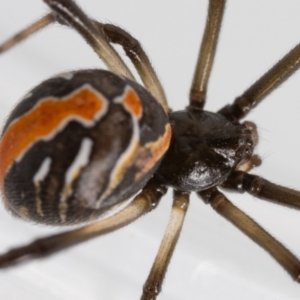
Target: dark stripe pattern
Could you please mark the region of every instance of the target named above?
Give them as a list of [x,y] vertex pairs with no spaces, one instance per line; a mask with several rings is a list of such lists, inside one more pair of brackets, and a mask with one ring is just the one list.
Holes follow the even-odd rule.
[[[58,101],[71,95],[73,91],[87,84],[105,98],[108,104],[107,110],[104,115],[91,126],[87,126],[79,120],[69,120],[62,129],[57,129],[50,139],[41,139],[33,142],[20,159],[15,160],[9,167],[2,181],[2,191],[7,207],[16,215],[34,222],[52,225],[73,224],[89,221],[97,217],[116,204],[135,194],[146,183],[156,170],[163,154],[167,149],[170,138],[170,130],[167,117],[161,107],[148,91],[136,83],[118,76],[110,72],[101,70],[83,70],[51,78],[32,90],[26,98],[18,104],[9,117],[2,133],[3,138],[10,125],[30,112],[42,99],[53,97]],[[121,103],[116,103],[116,99],[125,96],[127,90],[132,90],[136,96],[137,102],[141,104],[143,114],[137,121]],[[120,180],[103,200],[101,197],[113,180],[113,175],[123,154],[128,152],[135,154],[127,162],[122,164]],[[45,168],[38,184],[34,180],[47,157],[50,162],[49,169]],[[68,187],[66,173],[72,169],[76,169]],[[90,150],[88,154],[82,149],[83,141],[90,141]],[[137,148],[132,146],[134,132],[138,132]],[[146,164],[150,167],[140,176],[136,176]],[[82,156],[86,156],[87,162],[81,164],[76,162]]]

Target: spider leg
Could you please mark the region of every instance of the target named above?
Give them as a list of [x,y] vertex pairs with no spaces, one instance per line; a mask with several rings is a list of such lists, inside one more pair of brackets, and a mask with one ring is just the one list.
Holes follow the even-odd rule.
[[145,284],[143,288],[143,294],[140,300],[155,300],[161,290],[163,281],[172,255],[178,240],[182,227],[188,206],[189,202],[189,194],[180,192],[174,192],[174,200],[171,215],[162,241],[156,257],[149,275]]
[[281,59],[269,70],[252,85],[244,92],[241,96],[237,97],[233,103],[225,106],[217,112],[227,117],[230,120],[239,120],[243,118],[270,93],[286,80],[299,68],[300,64],[300,43],[288,53]]
[[6,51],[7,51],[14,46],[36,32],[44,28],[50,24],[56,21],[54,16],[51,12],[27,27],[23,30],[19,32],[0,45],[0,54]]
[[255,197],[272,202],[278,204],[290,207],[291,208],[300,209],[300,192],[286,187],[275,184],[261,177],[244,172],[240,171],[234,171],[223,184],[222,187],[233,190],[238,191],[242,193],[246,191],[247,192]]
[[13,46],[39,30],[56,21],[62,24],[67,25],[73,28],[84,38],[111,71],[120,75],[126,76],[128,78],[134,80],[133,76],[121,58],[111,45],[107,41],[102,32],[99,32],[93,21],[88,18],[84,13],[76,4],[76,3],[70,0],[43,0],[52,9],[53,13],[48,14],[28,27],[17,34],[0,46],[0,53],[1,53],[9,49]]
[[218,39],[221,27],[222,20],[225,7],[226,0],[210,0],[205,30],[202,40],[197,62],[196,67],[194,74],[190,91],[190,106],[198,107],[202,109],[205,103],[208,83],[212,67],[216,51]]
[[[109,24],[103,24],[93,20],[94,25],[97,27],[100,34],[104,34],[107,41],[113,43],[120,44],[123,48],[126,54],[131,60],[134,66],[138,72],[145,86],[163,107],[166,113],[170,112],[170,111],[163,88],[152,66],[150,61],[140,43],[128,33],[124,30],[116,26]],[[71,25],[63,21],[52,13],[50,13],[32,24],[9,39],[0,46],[0,54],[3,52],[8,50],[34,33],[44,28],[48,25],[57,21],[65,25]]]
[[107,38],[109,42],[118,44],[122,46],[126,54],[129,58],[133,64],[142,80],[145,86],[163,107],[166,113],[170,112],[170,109],[168,105],[164,90],[149,59],[138,40],[133,37],[127,32],[121,28],[117,26],[110,24],[101,24],[100,22],[94,21],[98,28],[103,31]]
[[80,228],[50,236],[45,238],[40,238],[25,246],[13,249],[1,255],[0,256],[0,268],[8,267],[30,259],[46,257],[54,253],[86,241],[95,237],[109,233],[130,224],[141,216],[149,212],[157,206],[161,198],[166,192],[165,188],[149,182],[143,190],[143,191],[139,193],[129,205],[114,215],[98,222],[84,226]]
[[215,188],[213,188],[208,190],[196,193],[205,201],[203,202],[210,204],[218,213],[224,217],[265,250],[288,272],[294,280],[300,282],[300,261],[284,246],[273,237],[259,225],[242,211],[235,206],[220,192]]
[[70,0],[43,0],[51,9],[54,13],[58,21],[68,25],[73,28],[82,36],[98,55],[103,61],[110,70],[115,73],[126,77],[130,79],[134,80],[133,76],[122,59],[114,49],[107,41],[102,33],[97,28],[94,23],[77,5],[74,1]]

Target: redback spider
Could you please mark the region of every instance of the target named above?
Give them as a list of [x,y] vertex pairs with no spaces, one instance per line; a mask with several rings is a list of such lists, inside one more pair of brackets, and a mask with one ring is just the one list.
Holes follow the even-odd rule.
[[[232,295],[239,295],[239,298],[244,296],[245,290],[243,290],[243,295],[242,292],[239,292],[239,288],[236,287],[236,285],[240,286],[244,288],[244,285],[243,279],[241,281],[240,273],[248,265],[251,273],[251,268],[255,264],[256,266],[260,266],[260,269],[257,267],[254,268],[253,272],[254,274],[253,277],[258,277],[260,280],[258,279],[257,282],[266,280],[267,283],[261,285],[261,287],[258,288],[264,296],[266,300],[265,290],[261,290],[264,285],[266,290],[271,290],[270,295],[277,289],[278,293],[282,292],[281,287],[278,287],[279,284],[277,280],[277,284],[274,284],[274,287],[272,287],[272,282],[277,279],[274,278],[275,267],[279,269],[275,264],[274,271],[273,271],[272,266],[274,263],[271,259],[270,265],[264,266],[265,260],[269,260],[268,256],[266,254],[258,264],[257,257],[261,251],[257,246],[252,248],[252,244],[245,241],[245,245],[239,246],[236,245],[237,241],[233,240],[235,236],[233,238],[229,232],[227,238],[224,237],[223,227],[228,226],[231,231],[237,231],[232,226],[223,220],[221,222],[219,216],[215,217],[213,213],[210,213],[209,208],[205,206],[201,203],[201,206],[197,204],[197,207],[189,209],[188,218],[186,220],[184,232],[182,235],[181,239],[184,239],[184,235],[187,234],[190,238],[192,240],[188,246],[185,246],[185,250],[191,253],[190,258],[197,254],[197,258],[195,259],[195,265],[198,266],[193,274],[195,276],[192,279],[189,276],[179,276],[183,274],[184,269],[182,270],[184,264],[188,265],[189,263],[188,260],[185,261],[183,258],[183,255],[178,254],[179,260],[181,260],[181,264],[177,265],[177,272],[176,272],[176,267],[171,264],[162,298],[168,298],[168,294],[170,299],[176,299],[176,296],[178,299],[192,298],[193,294],[188,294],[182,281],[186,280],[186,277],[189,277],[190,280],[195,282],[195,286],[197,286],[197,293],[195,293],[194,298],[199,297],[199,295],[205,297],[206,284],[208,281],[207,277],[213,277],[212,283],[213,285],[210,286],[210,294],[208,294],[207,298],[219,298],[217,295],[222,295],[222,299],[228,297],[228,299],[232,299]],[[207,104],[208,109],[215,110],[225,104],[224,102],[228,102],[241,91],[256,79],[279,57],[282,56],[294,43],[293,39],[288,46],[286,46],[281,52],[278,52],[277,56],[274,54],[274,58],[272,60],[270,54],[263,56],[268,58],[268,62],[265,62],[264,66],[253,67],[254,63],[244,67],[238,73],[237,80],[232,80],[234,84],[230,89],[232,94],[229,94],[224,101],[225,92],[219,94],[209,96],[209,100]],[[264,165],[268,163],[268,160],[272,159],[273,153],[264,163],[261,168],[253,170],[255,174],[260,174],[269,179],[283,184],[286,183],[288,177],[288,186],[298,186],[296,180],[294,184],[292,180],[298,176],[289,175],[295,170],[294,166],[295,164],[294,161],[289,168],[286,167],[287,163],[279,163],[279,161],[282,162],[284,158],[281,156],[285,154],[288,148],[289,156],[297,157],[296,151],[294,156],[290,153],[293,149],[292,146],[287,147],[287,141],[285,141],[285,150],[281,152],[280,158],[274,160],[273,167],[275,169],[268,174],[264,168]],[[128,295],[128,292],[122,292],[119,289],[120,284],[122,288],[123,282],[126,282],[126,280],[120,283],[120,281],[116,282],[118,278],[114,278],[114,286],[118,287],[116,291],[111,291],[111,288],[108,289],[107,294],[101,296],[101,291],[103,291],[103,286],[105,286],[105,282],[102,287],[102,284],[99,284],[100,281],[102,283],[102,280],[100,278],[102,275],[102,269],[106,264],[101,264],[99,263],[98,267],[93,265],[93,268],[98,269],[95,271],[93,271],[98,281],[93,285],[94,282],[88,282],[88,285],[90,287],[89,291],[94,298],[105,297],[105,299],[115,299],[115,298],[126,299],[135,297],[136,298],[138,297],[136,292],[132,294],[134,296]],[[289,210],[279,207],[277,209],[275,206],[267,203],[266,205],[262,204],[260,201],[256,201],[252,212],[251,207],[246,211],[263,225],[267,215],[271,213],[272,216],[274,214],[274,209],[276,211],[278,210],[277,224],[278,223],[278,219],[282,220],[285,214],[292,216],[295,212],[290,213]],[[272,115],[275,108],[275,104],[271,100],[263,102],[247,119],[254,120],[263,128],[267,128],[267,129],[271,128],[271,130],[276,132],[276,136],[278,136],[278,132],[280,132],[280,127],[278,128],[274,127],[277,125],[278,119],[272,122],[269,128],[265,125],[266,119],[269,120],[273,116],[270,116],[270,105],[272,105]],[[145,253],[151,252],[148,246],[144,252],[143,248],[137,248],[140,243],[136,242],[136,246],[132,244],[132,240],[127,236],[127,239],[125,239],[124,243],[122,241],[115,244],[115,249],[119,249],[120,245],[124,245],[125,242],[127,247],[134,247],[134,251],[136,251],[135,249],[139,249],[134,256],[132,262],[127,265],[127,268],[122,270],[126,274],[124,277],[128,279],[130,273],[137,273],[138,278],[142,277],[142,272],[144,272],[146,278],[146,274],[147,272],[143,271],[143,268],[138,266],[140,268],[136,272],[132,271],[132,268],[136,267],[135,265],[138,265],[137,260],[137,256],[142,253],[142,258],[138,260],[138,262],[145,260],[147,255]],[[213,91],[211,93],[218,89],[221,89],[220,84],[223,78],[227,76],[222,76],[217,74],[218,64],[223,63],[220,61],[225,59],[228,60],[230,57],[222,57],[222,44],[226,38],[225,32],[226,24],[230,21],[230,8],[237,4],[229,2],[225,16],[226,17],[224,27],[222,33],[223,38],[220,44],[217,61],[215,65],[214,76],[212,76],[211,84],[209,90]],[[293,240],[297,236],[296,233],[294,235],[290,232],[290,228],[292,226],[298,227],[296,225],[287,226],[286,231],[282,227],[285,225],[284,222],[277,227],[276,224],[267,225],[267,227],[276,237],[280,238],[280,240],[287,244],[289,248],[294,249],[294,252],[297,253],[297,247],[294,247],[292,241],[287,241],[287,233],[293,237]],[[207,226],[213,226],[208,223],[203,223],[203,218],[208,217],[201,214],[204,214],[203,211],[209,215],[210,222],[216,224],[215,230],[219,229],[219,237],[218,240],[220,240],[220,237],[223,238],[223,242],[215,246],[215,249],[212,249],[212,246],[209,246],[209,242],[211,238],[211,235],[216,234],[213,230],[209,231],[210,227]],[[47,281],[45,284],[51,292],[51,289],[56,290],[52,287],[59,286],[59,281],[61,285],[63,283],[66,289],[71,289],[71,286],[74,294],[74,288],[76,288],[76,294],[78,287],[74,287],[74,282],[67,283],[68,277],[71,271],[65,274],[62,278],[52,283]],[[129,260],[128,255],[124,254],[122,249],[122,258],[120,260],[119,264],[113,261],[116,258],[113,252],[119,252],[117,250],[111,250],[113,246],[109,247],[110,250],[108,250],[110,253],[101,252],[101,258],[103,254],[103,261],[106,262],[109,261],[110,264],[122,265],[122,262],[126,256],[126,261]],[[151,231],[158,230],[159,227],[161,231],[162,226],[158,226],[158,224],[152,224],[157,223],[157,220],[161,219],[155,217],[156,212],[153,213],[137,223],[142,224],[140,226],[143,226],[144,219],[149,219],[152,216],[156,222],[151,222],[151,227],[145,229],[145,234],[151,235]],[[97,250],[93,249],[93,252],[89,252],[87,256],[90,257],[94,251],[95,255],[93,255],[93,261],[98,260],[99,251],[103,249],[103,244],[109,243],[108,240],[111,241],[111,238],[105,237],[97,240],[100,240],[97,243],[99,243]],[[270,98],[275,97],[277,93],[282,93],[281,100],[276,103],[276,105],[282,105],[282,98],[284,101],[293,101],[293,96],[289,97],[290,94],[284,93],[283,91],[286,84],[283,87],[271,94]],[[172,97],[168,92],[168,98],[172,107],[175,109],[180,107],[173,105],[173,99],[181,99],[181,98],[187,99],[186,92],[187,89],[185,88],[185,92],[182,93],[182,96],[179,96],[177,90],[175,96]],[[237,257],[240,263],[240,267],[237,263],[232,268],[228,267],[228,257],[226,257],[226,252],[230,252],[233,257],[232,260],[236,259],[236,256],[241,255],[241,258]],[[239,90],[237,92],[236,89],[237,84],[236,82],[241,77],[247,76],[247,72],[256,71],[248,81],[242,85],[239,83]],[[176,284],[176,282],[169,285],[172,285],[169,287],[170,292],[167,291],[168,281],[172,280],[172,270],[178,274],[175,278],[178,278],[178,283]],[[236,204],[242,207],[242,202],[247,202],[245,195],[238,195]],[[183,68],[178,68],[180,70],[180,76],[174,76],[179,77],[181,81],[180,85],[184,85],[182,82],[184,79],[186,82],[189,82],[184,78],[182,78],[190,75],[185,75],[186,72],[183,71]],[[233,276],[232,284],[235,286],[232,288],[232,293],[227,290],[229,283],[226,283],[226,280],[228,280],[228,277]],[[61,272],[61,266],[64,264],[66,257],[63,257],[63,255],[59,255],[51,260],[59,259],[60,256],[64,261],[57,263],[60,268],[57,269]],[[193,211],[193,227],[185,227],[188,226],[188,220],[191,216],[190,216],[191,211]],[[256,295],[257,298],[257,290],[247,289],[247,294],[251,298],[251,292],[253,293],[252,299]],[[133,33],[136,37],[143,37],[144,35],[136,33],[133,29],[134,27],[130,28],[125,25],[128,30]],[[28,240],[28,235],[19,237],[15,244],[21,243],[21,238],[23,242]],[[58,71],[57,70],[60,70],[61,66],[57,66],[51,73],[51,69],[47,75],[39,78],[44,78]],[[149,43],[147,38],[144,43],[143,38],[140,39],[150,55],[151,58],[151,48],[148,49],[148,44],[147,48],[145,42]],[[163,65],[163,63],[159,63],[159,61],[155,61],[155,57],[152,58],[160,74],[160,65]],[[254,48],[253,52],[257,53],[256,56],[262,51],[263,46]],[[288,108],[295,107],[296,104],[293,105],[293,103],[287,107],[283,106],[280,112],[289,110]],[[8,230],[10,234],[12,234],[17,231],[14,231],[14,228],[8,227],[7,222],[6,225],[1,227],[10,229]],[[195,26],[200,26],[198,24],[200,19],[201,20],[200,13],[197,14],[197,17],[195,18]],[[56,298],[67,299],[58,292],[53,292]],[[24,267],[27,272],[25,278],[29,277],[30,267],[22,266],[20,269]],[[16,268],[9,271],[9,273],[5,272],[4,275],[7,276],[7,274],[13,274],[13,272],[18,272]],[[119,234],[119,238],[123,234],[117,233],[113,235],[113,240],[118,240],[117,234]],[[188,51],[191,51],[192,46],[190,46],[181,53],[190,53]],[[5,244],[10,245],[13,243],[8,238],[5,239]],[[182,285],[181,293],[182,293],[180,297],[180,293],[176,289],[178,285]],[[281,237],[276,233],[281,230],[286,233]],[[179,84],[176,84],[177,77],[172,82],[173,87],[177,87]],[[38,269],[42,268],[42,264],[48,264],[48,262],[39,262]],[[242,36],[247,39],[247,32],[244,32],[244,30],[240,29],[242,31]],[[207,9],[204,6],[199,9],[198,5],[197,8],[199,12],[202,10],[203,12]],[[258,7],[260,8],[259,4],[255,7],[253,3],[250,5],[257,9],[253,13],[257,13]],[[284,291],[284,295],[287,297],[292,287],[289,287],[289,291]],[[27,89],[29,86],[33,86],[36,82],[32,82],[24,87]],[[219,287],[219,291],[212,291],[214,285]],[[41,272],[44,276],[50,276],[48,271]],[[202,257],[211,254],[212,257],[208,259],[206,258],[202,260]],[[261,12],[261,16],[265,16],[268,15],[268,18],[271,13],[266,12],[264,14]],[[279,177],[281,175],[276,173],[290,174],[283,177],[282,179]],[[271,28],[273,32],[276,21],[274,19]],[[238,60],[237,55],[234,55],[234,57],[231,57],[232,61]],[[181,60],[184,60],[184,65],[186,65],[189,59],[188,57]],[[231,70],[232,63],[226,68],[225,66],[224,70]],[[292,118],[290,116],[292,112],[289,112],[288,118],[295,120],[297,120],[297,117]],[[214,257],[211,253],[218,255],[218,252],[220,256],[217,256],[216,261],[214,262]],[[266,272],[265,275],[261,275],[263,269],[271,270]],[[288,131],[290,131],[290,126],[288,124],[284,124],[284,128],[288,128]],[[245,11],[244,16],[250,16],[250,11],[248,10],[247,13]],[[241,8],[234,8],[238,10],[240,15],[242,15],[242,11]],[[142,238],[138,233],[135,240],[139,240]],[[83,251],[88,251],[83,244],[79,249],[85,249]],[[223,286],[215,280],[222,278],[220,281],[223,282]],[[117,19],[118,24],[124,24],[121,19]],[[237,238],[240,243],[240,233],[238,231],[236,236],[239,236]],[[209,238],[207,243],[203,241],[203,237]],[[226,272],[225,278],[227,278],[226,280],[222,276],[222,271]],[[248,50],[243,51],[238,49],[240,53],[248,53]],[[81,276],[78,276],[78,281],[82,282],[82,273]],[[248,22],[257,23],[257,20],[252,19]],[[273,138],[268,138],[268,141],[273,144]],[[84,272],[84,277],[87,276],[90,270]],[[278,36],[276,40],[278,44],[278,40],[285,44]],[[205,233],[201,234],[201,231],[209,231],[205,237]],[[15,69],[15,72],[12,72],[15,77],[16,70],[19,70],[20,66]],[[264,155],[264,151],[257,151],[259,154]],[[296,142],[293,137],[293,147],[295,147]],[[219,104],[214,101],[218,101],[218,98],[222,98]],[[33,56],[33,63],[37,59],[36,56]],[[14,291],[10,290],[10,295],[13,296]],[[181,105],[181,108],[186,105],[186,101]],[[231,249],[227,244],[234,244]],[[219,81],[215,84],[215,88],[213,88],[213,82]],[[234,27],[237,26],[237,21],[234,21]],[[266,110],[262,112],[259,111],[263,110],[264,105],[266,108]],[[283,143],[282,140],[286,137],[282,136],[280,142]],[[172,262],[176,264],[176,258],[174,258]],[[148,268],[151,263],[151,258],[148,263]],[[149,34],[155,30],[152,28],[151,31],[149,30]],[[171,67],[167,68],[168,73],[170,73],[170,69]],[[242,62],[246,58],[242,55]],[[222,255],[219,253],[221,248],[223,253]],[[238,285],[234,279],[238,278]],[[8,54],[15,59],[12,53]],[[69,69],[73,69],[74,66],[69,66]],[[220,78],[214,79],[215,76],[220,76]],[[169,57],[173,64],[172,56]],[[27,80],[22,77],[22,82]],[[262,211],[265,206],[267,211]],[[126,232],[127,228],[120,231]],[[253,256],[254,258],[251,263],[251,256]],[[78,268],[82,266],[77,265],[77,272],[78,272]],[[244,275],[244,271],[243,274],[245,277],[242,278],[247,278],[248,275]],[[85,295],[88,299],[87,292],[85,291]],[[30,50],[30,42],[27,43]],[[1,82],[7,82],[7,78]],[[200,202],[195,199],[192,202]],[[265,137],[266,133],[263,131],[263,135]],[[180,53],[174,56],[179,57]],[[273,152],[273,145],[270,150]],[[192,247],[194,250],[187,250]],[[57,275],[53,274],[52,279]],[[193,292],[193,288],[190,289],[191,293]],[[238,44],[238,47],[242,47],[242,45]],[[269,283],[271,284],[271,287],[266,284]],[[244,18],[240,18],[239,21],[243,20]],[[162,210],[161,206],[157,209]],[[191,12],[188,12],[189,15],[192,15]],[[187,27],[188,31],[191,25]],[[171,50],[165,53],[171,53]],[[196,50],[194,50],[195,56],[196,56]],[[166,212],[163,216],[166,218]],[[241,268],[238,271],[235,268]],[[95,291],[95,285],[98,289]],[[277,47],[280,47],[276,45],[275,48],[277,50]],[[188,74],[192,73],[191,69]],[[192,7],[191,10],[196,11]],[[110,17],[108,19],[115,20]],[[295,80],[294,77],[290,81]],[[226,261],[224,264],[224,256]],[[36,291],[36,283],[34,287]],[[225,290],[227,292],[224,297]],[[89,7],[92,7],[92,2]],[[102,6],[99,10],[102,11]],[[259,32],[262,27],[259,27]],[[43,36],[46,32],[40,35]],[[67,32],[68,36],[71,33]],[[251,40],[251,45],[254,41]],[[236,48],[231,44],[231,47]],[[80,58],[83,54],[80,53]],[[65,57],[68,57],[68,54],[65,55]],[[247,55],[247,60],[250,55]],[[93,66],[97,65],[98,61]],[[188,83],[185,84],[185,87],[188,85]],[[257,113],[254,118],[254,113]],[[285,131],[285,136],[288,133]],[[194,210],[197,210],[197,213],[194,212]],[[243,255],[240,254],[240,252],[243,252]],[[76,272],[76,267],[73,273]],[[282,277],[283,282],[285,277]],[[282,286],[282,281],[279,281]],[[231,28],[227,29],[229,32]],[[190,64],[192,69],[192,62]],[[23,223],[19,223],[22,224],[21,226],[24,226]],[[215,245],[216,241],[212,243]],[[155,246],[153,248],[155,253]],[[173,30],[172,26],[169,27]],[[202,18],[204,19],[204,13]],[[240,28],[243,28],[241,24]],[[7,34],[7,28],[5,30]],[[231,31],[230,34],[234,34]],[[200,42],[197,40],[197,44]],[[228,45],[227,49],[230,49]],[[287,118],[283,118],[285,121]],[[267,148],[269,152],[270,148]],[[229,196],[232,199],[232,195]],[[266,277],[272,277],[267,279]],[[44,297],[48,297],[45,294]],[[166,32],[165,37],[168,33]],[[20,92],[19,95],[23,94]],[[285,275],[284,272],[280,271]],[[181,9],[181,14],[182,14],[182,9]],[[277,18],[277,23],[279,18]],[[178,60],[176,60],[176,65]],[[234,64],[239,64],[234,62]],[[228,82],[226,77],[226,82]],[[215,102],[215,103],[210,103],[210,102]],[[258,215],[261,217],[259,219]],[[91,242],[91,244],[96,245]],[[40,278],[41,275],[37,277]],[[72,295],[72,290],[70,293]],[[161,25],[163,22],[160,22]],[[292,24],[295,26],[295,23]],[[30,68],[30,65],[27,66]],[[86,65],[83,66],[86,68]],[[13,97],[10,97],[11,100]],[[195,235],[192,234],[195,232]],[[221,268],[222,271],[219,271]],[[140,280],[141,283],[143,280]],[[151,7],[149,3],[149,7]],[[274,7],[272,7],[272,11]],[[293,9],[296,10],[295,7]],[[292,31],[292,29],[288,32]],[[39,38],[37,36],[35,38]],[[17,47],[15,51],[17,51]],[[59,56],[64,54],[60,54]],[[171,65],[173,69],[173,65]],[[166,91],[168,88],[166,87]],[[281,128],[283,125],[281,124]],[[207,250],[202,248],[206,248]],[[252,280],[256,281],[252,278]],[[82,289],[80,289],[80,293]],[[12,297],[9,298],[14,299]],[[107,16],[104,14],[105,17]],[[30,20],[26,21],[29,22]],[[271,51],[269,50],[268,53]],[[66,67],[67,70],[68,66]],[[6,71],[7,67],[5,68]],[[294,134],[295,137],[296,133]],[[272,298],[273,300],[275,297]],[[186,34],[183,34],[185,36]],[[288,44],[288,42],[285,43]],[[194,47],[197,48],[197,46]],[[46,55],[45,56],[48,59]],[[163,59],[166,60],[166,58]],[[10,67],[13,70],[11,66]],[[234,72],[234,70],[231,71]],[[54,284],[57,283],[57,285]],[[33,298],[33,296],[30,297]]]

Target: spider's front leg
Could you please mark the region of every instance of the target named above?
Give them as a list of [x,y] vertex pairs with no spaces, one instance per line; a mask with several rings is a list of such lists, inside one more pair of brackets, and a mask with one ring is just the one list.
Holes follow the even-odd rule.
[[243,192],[247,192],[255,197],[272,202],[278,204],[290,207],[291,208],[300,209],[300,192],[296,190],[279,185],[273,183],[261,177],[255,175],[240,171],[234,171],[223,184],[222,187],[243,193]]
[[40,19],[16,34],[0,45],[0,54],[10,49],[28,37],[38,31],[44,28],[54,22],[56,21],[55,17],[51,12]]
[[223,16],[225,8],[226,0],[210,0],[205,30],[202,40],[195,71],[190,92],[190,106],[203,109],[206,101],[207,88],[213,64],[216,52],[219,34],[220,33]]

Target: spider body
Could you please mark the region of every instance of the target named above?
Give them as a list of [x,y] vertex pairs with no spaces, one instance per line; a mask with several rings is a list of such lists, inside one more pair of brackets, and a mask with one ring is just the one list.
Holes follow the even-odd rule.
[[253,153],[254,147],[253,136],[254,132],[249,129],[247,125],[236,122],[231,122],[223,116],[219,114],[193,108],[188,108],[183,111],[172,112],[170,115],[170,121],[172,129],[172,137],[170,146],[155,176],[164,184],[175,189],[187,192],[200,191],[219,185],[224,182],[237,165],[249,159]]
[[156,171],[165,152],[167,152],[155,177],[163,185],[187,192],[204,190],[222,184],[238,164],[250,158],[253,152],[252,132],[245,125],[230,121],[222,115],[188,107],[185,111],[173,112],[169,114],[173,135],[170,147],[171,129],[166,115],[161,107],[143,87],[136,83],[119,77],[110,72],[99,70],[83,70],[62,74],[45,81],[28,93],[12,112],[4,127],[0,144],[1,163],[0,168],[2,193],[4,197],[6,206],[15,215],[38,223],[70,225],[93,220],[109,209],[137,193]]
[[122,78],[110,72],[101,70],[83,70],[62,74],[45,81],[28,93],[12,112],[5,124],[0,143],[1,164],[0,162],[1,186],[6,206],[15,215],[38,223],[67,225],[90,221],[102,214],[106,210],[132,196],[143,187],[156,170],[163,155],[168,147],[171,135],[170,127],[166,114],[150,93],[137,83]]
[[[107,86],[103,90],[96,88],[86,81],[69,89],[65,95],[56,96],[66,82],[72,82],[76,73],[67,73],[56,78],[61,83],[56,91],[46,82],[44,87],[38,86],[39,92],[46,91],[45,98],[37,94],[36,101],[46,102],[50,97],[63,102],[67,99],[79,99],[78,92],[92,93],[102,104],[93,121],[100,126],[105,124],[104,118],[111,118],[106,128],[96,132],[90,123],[77,120],[69,121],[67,117],[61,118],[69,124],[79,123],[85,132],[96,134],[82,136],[69,129],[68,136],[59,141],[53,140],[67,131],[67,127],[55,125],[53,139],[49,144],[26,160],[25,156],[38,144],[31,140],[29,150],[23,145],[18,148],[26,151],[24,156],[15,155],[2,168],[2,193],[7,195],[3,202],[19,216],[43,223],[59,225],[79,223],[92,220],[95,221],[45,238],[40,238],[26,245],[10,250],[0,255],[0,268],[5,268],[23,261],[43,257],[121,228],[156,208],[167,187],[174,188],[174,199],[170,219],[156,257],[142,292],[142,300],[156,299],[161,290],[166,271],[180,234],[189,202],[189,194],[195,191],[200,198],[267,252],[284,268],[295,281],[300,281],[300,260],[250,217],[228,200],[218,187],[237,192],[246,192],[260,199],[268,200],[274,203],[300,209],[300,192],[273,183],[249,172],[259,164],[253,152],[257,142],[255,126],[247,121],[243,123],[242,119],[300,66],[300,44],[295,47],[230,104],[213,113],[204,110],[208,85],[225,7],[225,0],[210,0],[206,25],[190,91],[189,107],[183,111],[171,112],[161,84],[147,56],[137,40],[118,26],[101,23],[85,14],[73,0],[44,0],[50,9],[49,13],[5,42],[0,47],[1,53],[48,25],[55,22],[71,28],[79,33],[103,61],[109,70],[118,78],[126,81],[126,88],[122,88],[111,98],[105,95]],[[215,274],[222,263],[219,259],[215,265],[206,254],[211,254],[231,252],[242,254],[240,270],[244,270],[244,263],[249,261],[247,245],[239,251],[225,251],[231,239],[222,235],[220,247],[202,247],[210,241],[201,239],[201,247],[189,246],[196,256],[204,257],[204,269],[198,258],[194,263],[201,278],[196,273],[197,289],[197,299],[206,283],[203,279]],[[120,45],[133,65],[144,86],[158,108],[147,110],[141,96],[133,86],[137,85],[135,77],[114,48],[114,44]],[[98,140],[99,132],[108,136],[104,143],[104,166],[110,165],[105,171],[97,169],[100,179],[87,169],[96,165],[89,155],[96,149],[101,152],[100,147],[92,147]],[[149,118],[155,119],[153,127],[146,125],[145,130],[153,129],[152,152],[142,141],[152,135],[136,135],[136,130],[143,131],[140,122],[140,110],[149,112]],[[23,111],[34,108],[34,103],[26,102],[33,96],[29,94],[7,121],[2,137],[2,143],[7,133],[22,115]],[[122,202],[140,188],[140,192],[123,208],[104,219],[96,220],[104,211]],[[69,162],[56,169],[51,170],[58,147],[71,145],[74,137],[78,143],[70,150],[61,151],[58,163]],[[228,271],[211,291],[219,291],[220,281],[224,286],[218,294],[220,298],[226,298]],[[209,227],[196,224],[188,229],[190,234],[195,234],[193,241],[204,232],[210,236],[211,230],[197,230]],[[128,110],[123,101],[131,88],[137,96]],[[48,184],[47,176],[59,177],[55,170],[60,172],[60,179],[55,183],[61,185],[61,189],[56,189],[53,196],[53,182]],[[136,156],[130,156],[128,150],[133,139],[141,144]],[[116,111],[121,111],[125,121],[116,139],[114,124],[121,121]],[[22,170],[8,178],[10,172],[19,162],[23,162]],[[108,297],[124,299],[118,295],[119,290],[109,288]],[[9,148],[2,144],[3,150],[0,160],[9,156]],[[136,246],[136,257],[144,259],[144,251]],[[97,293],[107,286],[97,279]],[[26,180],[31,184],[19,190],[15,187]],[[82,201],[81,193],[98,194]],[[181,44],[179,32],[175,30],[176,36],[175,48]],[[28,207],[22,207],[25,193],[29,193],[27,199]],[[261,265],[254,257],[252,261],[256,271]],[[115,247],[122,255],[120,267],[125,260],[122,249]],[[130,263],[125,270],[126,274],[133,274]],[[105,108],[103,96],[108,100],[110,109]],[[106,260],[109,264],[114,263],[114,254]],[[85,174],[91,175],[94,181],[84,180]],[[161,26],[165,21],[165,11],[163,21],[150,23]],[[46,209],[41,206],[52,202],[54,206]],[[232,66],[229,67],[226,77],[231,77]],[[177,76],[181,86],[185,76]],[[188,292],[181,297],[175,291],[175,297],[187,298]],[[179,271],[180,284],[185,280]],[[127,158],[120,168],[122,156]],[[73,280],[67,288],[75,288]],[[114,142],[120,143],[115,147],[109,148]],[[240,295],[245,296],[244,284]],[[49,212],[47,222],[43,213]],[[203,218],[197,213],[197,222]],[[78,189],[83,182],[86,188]],[[115,156],[116,162],[111,155],[119,151]],[[62,276],[64,285],[67,276]],[[187,59],[189,49],[184,52]],[[156,115],[160,110],[163,117]],[[189,26],[184,34],[191,31]],[[26,168],[31,171],[29,177]],[[205,248],[210,250],[200,253]],[[225,262],[224,269],[228,269]]]

